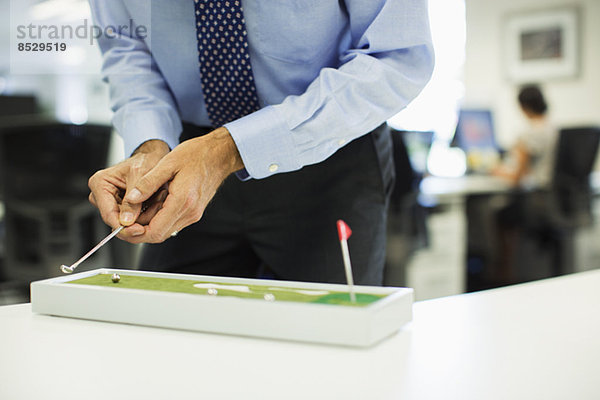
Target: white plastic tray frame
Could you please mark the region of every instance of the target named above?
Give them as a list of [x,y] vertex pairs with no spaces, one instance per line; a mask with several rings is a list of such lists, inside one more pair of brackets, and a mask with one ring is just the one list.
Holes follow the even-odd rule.
[[114,274],[179,279],[226,284],[263,285],[334,291],[347,291],[347,285],[234,278],[110,269],[99,269],[35,282],[31,283],[31,304],[34,313],[103,321],[167,328],[268,338],[363,347],[372,345],[391,335],[412,319],[413,290],[408,288],[356,286],[356,292],[388,296],[369,305],[361,307],[282,301],[269,301],[222,296],[214,296],[146,290],[63,283],[99,274]]

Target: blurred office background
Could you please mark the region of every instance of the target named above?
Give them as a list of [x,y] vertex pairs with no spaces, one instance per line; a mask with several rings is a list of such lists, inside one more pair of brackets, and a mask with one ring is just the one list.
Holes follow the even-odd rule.
[[[593,0],[508,0],[500,2],[477,0],[429,0],[431,25],[436,53],[436,66],[432,80],[410,107],[387,121],[394,131],[397,183],[390,212],[386,285],[414,286],[417,299],[429,299],[600,267],[599,217],[600,209],[600,168],[596,157],[600,107],[600,54],[598,50],[600,2]],[[59,274],[58,265],[76,260],[108,232],[87,200],[87,177],[95,170],[123,159],[120,138],[111,130],[108,91],[99,74],[101,60],[96,46],[72,46],[67,57],[56,57],[43,67],[43,73],[21,73],[11,53],[11,7],[16,1],[0,0],[0,280],[0,304],[27,301],[28,282]],[[553,211],[559,216],[537,224],[522,224],[510,281],[497,281],[494,274],[499,257],[493,213],[516,196],[537,196],[535,188],[523,192],[490,175],[491,168],[500,160],[526,126],[515,97],[521,84],[538,83],[549,101],[551,117],[561,132],[562,152],[555,168],[560,169],[560,205]],[[78,24],[90,17],[86,0],[19,0],[19,15],[52,24]],[[138,247],[114,240],[81,268],[105,267],[135,268]],[[525,41],[530,48],[515,52]]]

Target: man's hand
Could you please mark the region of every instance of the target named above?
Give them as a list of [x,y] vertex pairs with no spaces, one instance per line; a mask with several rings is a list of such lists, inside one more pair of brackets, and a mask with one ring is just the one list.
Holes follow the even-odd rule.
[[244,167],[243,163],[234,142],[226,128],[218,128],[209,134],[183,142],[160,160],[157,165],[136,181],[132,181],[132,187],[128,187],[123,203],[137,210],[159,189],[168,184],[168,194],[161,208],[145,226],[138,225],[145,230],[127,239],[133,243],[149,242],[158,243],[167,239],[174,233],[200,220],[206,207],[218,188],[227,176]]
[[143,224],[148,223],[159,210],[166,195],[166,190],[158,191],[154,197],[146,202],[147,210],[141,215],[142,204],[132,204],[122,200],[127,190],[132,189],[135,182],[155,166],[169,151],[168,145],[161,140],[151,140],[142,144],[131,157],[112,167],[96,172],[89,180],[88,184],[91,191],[89,198],[90,202],[98,208],[104,221],[113,228],[123,225],[128,227],[120,233],[119,237],[126,240],[144,233]]

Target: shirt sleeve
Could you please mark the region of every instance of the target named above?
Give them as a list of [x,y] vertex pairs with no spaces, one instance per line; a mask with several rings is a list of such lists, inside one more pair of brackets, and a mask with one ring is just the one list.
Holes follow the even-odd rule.
[[[124,139],[125,155],[130,155],[139,145],[148,140],[155,139],[163,140],[172,148],[176,147],[182,128],[181,121],[172,95],[152,56],[147,44],[150,40],[150,14],[146,21],[133,21],[123,1],[90,0],[90,4],[94,23],[105,32],[97,41],[103,54],[103,64],[102,71],[104,80],[108,82],[110,90],[111,107],[114,112],[113,123],[117,131]],[[133,26],[133,32],[123,29],[119,35],[115,30],[120,26]]]
[[323,161],[347,143],[371,131],[401,110],[421,91],[432,75],[434,58],[430,35],[426,0],[345,0],[351,29],[351,48],[340,55],[340,68],[324,68],[303,94],[296,96],[289,96],[280,104],[268,106],[225,125],[234,139],[249,175],[258,179],[267,177],[273,174],[297,170],[305,166]]

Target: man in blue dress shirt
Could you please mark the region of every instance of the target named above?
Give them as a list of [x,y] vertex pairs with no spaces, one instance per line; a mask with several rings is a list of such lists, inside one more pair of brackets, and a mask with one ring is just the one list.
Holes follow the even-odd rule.
[[[90,180],[90,199],[110,227],[127,226],[119,237],[133,243],[154,243],[144,247],[141,269],[249,277],[268,276],[290,280],[344,282],[344,272],[334,223],[343,218],[355,232],[349,243],[357,284],[382,284],[387,206],[393,179],[390,136],[384,122],[402,109],[422,90],[434,67],[425,0],[262,0],[258,1],[218,0],[90,0],[95,23],[104,29],[134,23],[142,27],[137,33],[103,36],[98,41],[104,56],[103,73],[110,87],[115,127],[124,140],[126,153],[131,156],[119,164],[98,172]],[[245,111],[235,115],[235,100],[214,101],[214,91],[224,84],[211,80],[219,60],[228,60],[226,86],[248,87],[255,99],[240,100]],[[235,46],[227,45],[224,59],[217,51],[230,40]]]

